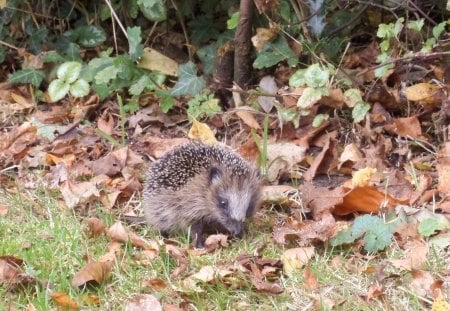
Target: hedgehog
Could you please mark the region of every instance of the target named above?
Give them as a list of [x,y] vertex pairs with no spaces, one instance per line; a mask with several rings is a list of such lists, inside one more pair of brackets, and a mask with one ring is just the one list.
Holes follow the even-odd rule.
[[259,170],[251,165],[239,155],[226,146],[208,145],[198,142],[191,142],[177,147],[167,153],[150,167],[143,193],[143,206],[146,223],[158,230],[165,236],[176,231],[185,231],[190,228],[192,238],[195,242],[195,246],[201,248],[204,242],[204,233],[213,231],[227,233],[234,237],[242,238],[244,227],[244,221],[252,216],[260,201],[260,193],[261,183]]

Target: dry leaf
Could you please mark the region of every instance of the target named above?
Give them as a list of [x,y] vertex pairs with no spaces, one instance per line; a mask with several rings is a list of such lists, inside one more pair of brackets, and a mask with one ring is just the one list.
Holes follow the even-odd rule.
[[157,298],[155,296],[148,294],[138,294],[131,298],[131,299],[127,304],[124,309],[126,311],[161,311],[163,310],[161,305]]
[[292,143],[277,143],[273,144],[267,144],[267,161],[270,165],[267,173],[267,177],[269,181],[275,181],[281,173],[291,173],[291,175],[296,176],[292,170],[293,166],[303,161],[305,156],[306,148]]
[[80,204],[86,204],[92,201],[100,195],[95,183],[89,182],[89,181],[76,184],[71,182],[67,180],[60,186],[60,190],[66,204],[68,208],[73,208]]
[[254,35],[251,39],[252,42],[255,48],[258,52],[261,52],[267,42],[268,42],[277,35],[277,29],[275,28],[268,28],[270,29],[264,28],[257,28],[256,31],[256,35]]
[[377,171],[377,169],[375,168],[366,167],[357,171],[353,174],[352,183],[352,185],[356,187],[360,187],[369,186],[369,183],[372,177]]
[[64,309],[74,310],[78,310],[78,303],[73,299],[69,297],[66,293],[58,292],[54,292],[50,294],[50,295],[57,305]]
[[373,213],[377,213],[382,206],[386,206],[391,207],[396,205],[397,200],[373,187],[359,187],[352,189],[344,188],[347,192],[343,199],[343,203],[335,206],[333,213],[339,215],[345,215],[357,212]]
[[303,276],[305,283],[306,288],[310,290],[314,290],[316,289],[320,286],[316,276],[314,274],[309,267],[306,267],[303,273]]
[[440,192],[446,196],[450,196],[450,142],[447,142],[442,148],[439,152],[438,157],[438,163],[437,167],[438,177],[438,187],[437,187]]
[[279,88],[278,87],[273,76],[264,76],[260,81],[259,86],[262,92],[267,93],[265,94],[275,95],[273,96],[258,96],[258,102],[263,110],[267,113],[270,113],[274,106],[276,101],[276,97],[275,96],[277,93]]
[[338,169],[340,169],[343,164],[347,162],[351,162],[356,163],[360,161],[363,157],[361,152],[356,144],[352,143],[345,146],[344,150],[339,158],[338,165]]
[[217,141],[214,134],[207,124],[198,121],[194,119],[193,118],[193,122],[192,126],[189,131],[188,136],[189,138],[199,140],[207,144],[213,144],[217,143]]
[[84,286],[88,284],[100,285],[103,281],[107,279],[111,270],[114,261],[92,261],[87,264],[79,271],[74,276],[71,283],[72,287],[77,288]]
[[407,99],[411,101],[420,101],[426,103],[434,103],[433,96],[440,88],[438,86],[430,84],[431,83],[420,83],[413,85],[403,90],[403,92]]
[[120,221],[118,221],[108,229],[107,234],[111,239],[124,243],[131,242],[135,246],[140,248],[146,250],[158,251],[159,247],[158,243],[152,240],[149,241],[145,240],[138,236],[133,232],[124,227]]
[[420,138],[422,135],[422,131],[420,122],[416,116],[405,118],[398,118],[393,121],[395,122],[384,126],[385,129],[390,132],[401,137],[405,137]]
[[185,250],[170,244],[166,244],[165,246],[166,248],[166,252],[173,256],[177,262],[178,266],[177,268],[172,271],[171,276],[176,277],[187,269],[188,263],[188,261],[186,257],[186,252]]
[[143,282],[143,286],[148,287],[156,291],[160,291],[166,288],[167,286],[166,282],[162,279],[158,278],[152,278],[154,279],[150,279]]
[[423,267],[427,259],[428,249],[428,245],[424,242],[420,240],[412,240],[407,242],[404,246],[404,253],[405,259],[390,259],[389,262],[395,267],[404,269],[409,271],[416,270],[421,270]]
[[151,71],[158,71],[164,74],[176,77],[178,72],[178,63],[170,58],[151,48],[144,48],[144,52],[138,64],[138,67],[150,70]]
[[259,124],[253,115],[250,111],[240,109],[235,111],[236,115],[248,126],[253,129],[257,130],[261,129],[260,125]]
[[303,247],[301,248],[295,248],[286,250],[281,257],[283,264],[283,270],[286,275],[291,276],[304,266],[314,256],[315,252],[315,247]]
[[104,232],[105,226],[105,224],[103,220],[96,217],[91,217],[85,220],[85,221],[87,225],[86,230],[85,229],[87,235],[88,234],[90,238],[92,238],[100,235]]

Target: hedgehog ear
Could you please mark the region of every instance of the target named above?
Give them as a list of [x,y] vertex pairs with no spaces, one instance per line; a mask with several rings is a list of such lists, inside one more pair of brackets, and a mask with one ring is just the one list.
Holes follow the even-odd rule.
[[221,178],[222,174],[219,168],[218,167],[212,166],[210,169],[209,176],[209,180],[210,184],[217,183]]

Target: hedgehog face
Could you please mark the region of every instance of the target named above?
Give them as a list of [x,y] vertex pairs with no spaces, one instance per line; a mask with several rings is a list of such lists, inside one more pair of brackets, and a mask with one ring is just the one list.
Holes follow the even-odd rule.
[[259,194],[260,182],[259,177],[256,171],[249,170],[247,174],[239,176],[231,174],[225,170],[222,170],[216,167],[211,167],[209,177],[210,184],[214,191],[214,200],[216,204],[214,213],[217,217],[218,222],[228,231],[234,236],[240,237],[243,232],[245,219],[252,216],[259,199]]

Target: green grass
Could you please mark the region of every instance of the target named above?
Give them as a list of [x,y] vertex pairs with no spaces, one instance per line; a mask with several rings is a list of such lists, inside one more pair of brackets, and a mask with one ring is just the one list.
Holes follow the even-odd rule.
[[[262,254],[264,258],[279,259],[285,248],[296,247],[292,245],[284,247],[274,244],[271,238],[272,228],[285,214],[270,208],[260,212],[250,227],[245,238],[231,243],[230,247],[202,256],[190,256],[188,267],[177,279],[170,274],[177,265],[175,259],[162,250],[156,259],[144,263],[138,260],[142,257],[141,251],[130,244],[123,245],[108,280],[99,286],[81,290],[72,288],[71,281],[76,272],[86,264],[86,256],[96,259],[106,253],[110,239],[104,235],[90,239],[84,232],[83,218],[90,216],[101,217],[109,227],[115,222],[116,217],[103,212],[101,207],[72,210],[65,208],[58,194],[41,191],[28,192],[22,191],[15,194],[9,194],[0,190],[0,204],[8,208],[7,216],[0,216],[0,255],[12,255],[24,260],[26,272],[38,278],[43,283],[8,293],[6,286],[0,286],[0,297],[4,297],[0,310],[6,310],[10,306],[20,310],[32,303],[37,310],[48,310],[58,308],[50,296],[51,291],[64,292],[77,301],[81,308],[97,310],[122,310],[133,295],[141,293],[152,293],[163,303],[178,304],[185,299],[190,302],[190,310],[325,310],[332,306],[337,310],[427,310],[423,303],[408,287],[411,277],[409,273],[399,271],[388,265],[383,272],[390,277],[383,280],[384,294],[382,299],[365,300],[369,286],[377,283],[375,270],[388,259],[401,256],[402,252],[393,245],[391,249],[375,257],[357,257],[349,248],[333,249],[329,246],[317,247],[317,255],[307,264],[321,284],[317,290],[306,289],[303,278],[303,268],[290,277],[282,275],[279,280],[285,291],[280,295],[270,295],[257,292],[246,286],[239,288],[230,288],[221,283],[199,285],[205,292],[183,295],[171,289],[171,285],[177,285],[179,280],[196,272],[203,266],[230,264],[242,253],[252,254],[263,245],[267,245]],[[449,256],[445,252],[432,250],[427,263],[429,269],[437,277],[443,280],[448,295],[449,277],[440,273],[450,266]],[[162,278],[168,286],[158,293],[143,285],[145,281],[153,278]],[[142,237],[149,239],[162,239],[159,235],[148,228],[136,226],[131,229]],[[90,305],[86,300],[87,293],[100,297],[100,306]],[[184,234],[173,237],[185,246],[188,240]],[[336,256],[340,256],[340,264],[331,264]],[[243,283],[249,285],[249,281],[242,278]]]

